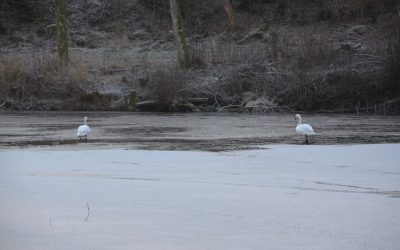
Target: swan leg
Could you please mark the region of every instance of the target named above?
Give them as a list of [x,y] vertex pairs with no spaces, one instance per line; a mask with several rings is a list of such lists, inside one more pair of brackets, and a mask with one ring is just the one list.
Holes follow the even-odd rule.
[[85,142],[87,142],[87,135],[85,135]]
[[308,144],[309,143],[307,135],[305,135],[305,144]]
[[79,136],[79,140],[80,142],[82,138],[80,137],[82,136]]

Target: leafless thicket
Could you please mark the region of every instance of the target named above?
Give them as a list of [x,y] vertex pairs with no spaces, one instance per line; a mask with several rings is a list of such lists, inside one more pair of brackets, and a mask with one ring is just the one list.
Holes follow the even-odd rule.
[[[10,54],[6,55],[0,55],[0,86],[1,96],[12,98],[14,102],[17,102],[29,109],[33,105],[37,105],[39,100],[44,100],[54,98],[64,99],[73,98],[78,93],[82,92],[81,88],[79,87],[81,83],[86,81],[88,73],[86,68],[79,64],[72,64],[69,66],[63,66],[56,54],[50,54],[46,52],[40,53],[33,51],[30,58],[25,58]],[[4,99],[3,102],[8,100]]]
[[[398,31],[393,27],[393,38],[383,40],[378,44],[333,41],[328,37],[322,36],[323,32],[314,32],[304,29],[294,35],[289,36],[283,33],[279,33],[278,38],[266,40],[264,44],[259,42],[242,44],[234,43],[230,44],[211,41],[191,46],[192,61],[197,65],[226,65],[226,67],[219,67],[218,78],[212,92],[231,100],[235,105],[248,101],[248,92],[254,93],[259,97],[269,100],[269,104],[297,110],[310,110],[327,111],[331,110],[349,112],[399,112],[399,96],[398,73],[398,56],[399,50]],[[391,23],[383,24],[382,28],[386,29],[390,26],[397,27]],[[371,35],[380,32],[376,30],[371,31]]]

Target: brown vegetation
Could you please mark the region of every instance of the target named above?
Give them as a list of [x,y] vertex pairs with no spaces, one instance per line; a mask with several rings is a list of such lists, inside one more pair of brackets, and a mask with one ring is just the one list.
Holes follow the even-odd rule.
[[0,57],[0,86],[1,100],[6,108],[30,110],[37,110],[60,107],[52,105],[49,101],[56,99],[60,102],[68,103],[76,100],[78,96],[84,94],[84,91],[80,88],[80,84],[86,81],[87,77],[87,70],[77,63],[67,67],[64,67],[56,55],[52,55],[42,56],[34,55],[30,59],[19,58],[15,56],[6,55]]
[[[227,1],[208,0],[196,1],[181,0],[178,7],[188,38],[190,66],[183,70],[177,69],[178,60],[175,56],[173,33],[168,1],[131,1],[125,0],[103,1],[90,1],[74,0],[70,2],[69,45],[72,50],[71,65],[63,69],[51,51],[55,48],[53,29],[55,18],[53,9],[46,11],[46,1],[22,0],[1,8],[5,18],[0,18],[0,39],[5,52],[0,55],[0,105],[7,104],[10,109],[100,109],[135,110],[135,103],[142,101],[157,101],[160,110],[174,110],[177,104],[189,105],[190,100],[202,102],[196,108],[207,111],[229,110],[242,111],[286,111],[290,110],[385,113],[400,113],[400,68],[399,18],[397,14],[398,0],[379,1],[371,0],[327,0],[321,1],[237,0],[227,7]],[[31,6],[37,7],[33,14]],[[31,13],[34,18],[27,18]]]

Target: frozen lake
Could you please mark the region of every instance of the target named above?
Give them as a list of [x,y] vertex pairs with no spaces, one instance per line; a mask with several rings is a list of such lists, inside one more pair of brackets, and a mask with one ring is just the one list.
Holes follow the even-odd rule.
[[224,152],[168,151],[151,151],[118,149],[102,150],[50,149],[36,148],[0,151],[0,249],[15,250],[135,249],[148,250],[227,249],[231,250],[288,249],[377,249],[394,250],[400,248],[400,163],[400,144],[376,144],[370,145],[270,145],[262,149]]
[[[294,114],[241,114],[201,113],[179,114],[127,113],[94,112],[90,113],[68,112],[18,112],[16,113],[0,113],[0,148],[42,146],[52,146],[57,145],[63,147],[73,146],[71,148],[127,147],[133,149],[190,150],[224,151],[229,150],[254,148],[259,145],[272,144],[300,144],[304,138],[295,134],[295,127]],[[373,143],[400,143],[400,116],[333,115],[316,114],[303,116],[303,122],[311,124],[319,135],[311,142],[315,144],[350,144]],[[78,126],[82,124],[84,115],[89,117],[88,123],[92,129],[92,133],[87,144],[79,144],[75,134]]]
[[[303,138],[294,133],[295,123],[293,114],[266,115],[242,114],[182,114],[38,112],[24,113],[0,113],[0,249],[15,250],[135,249],[146,250],[182,250],[227,249],[231,250],[290,249],[329,249],[396,250],[400,248],[400,125],[400,117],[351,115],[303,115],[304,122],[311,124],[320,135],[312,140],[310,145],[301,145]],[[88,116],[93,131],[87,143],[79,142],[76,137],[76,129],[82,122],[82,116]]]

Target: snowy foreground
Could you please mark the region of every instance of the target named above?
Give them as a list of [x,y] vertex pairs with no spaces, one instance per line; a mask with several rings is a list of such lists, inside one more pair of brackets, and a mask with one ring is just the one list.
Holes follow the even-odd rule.
[[139,151],[118,149],[104,150],[53,150],[37,149],[0,151],[0,249],[72,249],[136,249],[140,250],[155,249],[165,250],[210,249],[244,250],[281,249],[400,249],[400,144],[382,145],[315,146],[293,145],[268,146],[260,150],[213,153],[209,152]]

